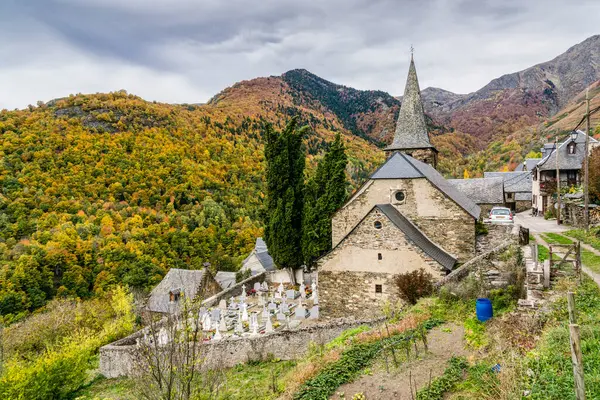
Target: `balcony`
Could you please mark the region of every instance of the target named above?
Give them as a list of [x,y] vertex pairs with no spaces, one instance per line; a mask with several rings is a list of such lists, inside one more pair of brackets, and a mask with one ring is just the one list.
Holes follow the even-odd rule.
[[[540,191],[542,195],[552,194],[556,192],[556,179],[548,178],[545,180],[540,182]],[[567,188],[573,186],[578,186],[582,183],[576,178],[568,178],[566,179],[561,179],[560,182],[561,188]]]

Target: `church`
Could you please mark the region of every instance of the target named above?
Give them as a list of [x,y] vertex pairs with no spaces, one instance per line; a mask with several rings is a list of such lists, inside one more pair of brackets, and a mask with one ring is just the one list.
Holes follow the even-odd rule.
[[323,316],[334,317],[354,316],[358,318],[381,314],[384,302],[397,302],[399,298],[394,279],[399,274],[423,268],[437,279],[451,272],[458,263],[463,263],[475,255],[476,223],[480,215],[480,208],[450,183],[436,170],[438,152],[431,143],[426,123],[414,60],[412,56],[409,71],[393,141],[385,150],[387,159],[334,215],[332,221],[332,250],[318,260],[317,265],[320,304]]

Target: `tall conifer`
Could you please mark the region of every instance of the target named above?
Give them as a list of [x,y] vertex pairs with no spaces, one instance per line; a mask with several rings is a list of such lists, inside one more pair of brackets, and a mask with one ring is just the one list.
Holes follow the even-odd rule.
[[347,183],[345,171],[347,163],[347,158],[341,137],[338,133],[334,141],[325,155],[318,164],[316,172],[309,180],[306,187],[302,237],[302,248],[305,262],[310,265],[320,256],[332,248],[331,233],[331,219],[333,215],[344,203],[347,193]]
[[304,200],[304,182],[305,150],[302,139],[307,127],[298,128],[298,117],[293,117],[281,132],[276,132],[270,123],[265,126],[266,143],[265,148],[267,191],[266,196],[265,239],[270,254],[273,258],[276,265],[281,268],[288,267],[295,268],[301,266],[303,262],[301,247],[301,230]]

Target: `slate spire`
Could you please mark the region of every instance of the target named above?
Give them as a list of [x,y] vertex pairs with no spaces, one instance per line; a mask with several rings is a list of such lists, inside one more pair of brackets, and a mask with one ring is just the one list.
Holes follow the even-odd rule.
[[392,144],[385,149],[388,151],[397,151],[433,148],[432,144],[430,143],[425,118],[417,75],[411,48],[411,60],[406,84],[396,128],[395,135]]

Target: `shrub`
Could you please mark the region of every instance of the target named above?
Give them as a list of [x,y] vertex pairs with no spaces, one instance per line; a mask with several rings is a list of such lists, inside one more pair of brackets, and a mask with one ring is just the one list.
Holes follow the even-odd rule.
[[247,279],[251,276],[251,270],[249,269],[245,270],[241,270],[237,272],[236,272],[235,276],[236,282],[237,283],[241,282]]
[[433,276],[422,268],[418,270],[398,275],[396,279],[396,284],[399,291],[399,294],[402,299],[413,305],[417,302],[419,298],[427,296],[433,292]]

